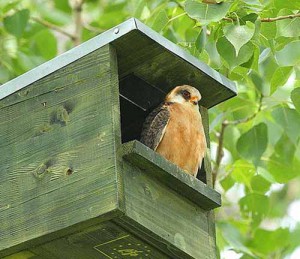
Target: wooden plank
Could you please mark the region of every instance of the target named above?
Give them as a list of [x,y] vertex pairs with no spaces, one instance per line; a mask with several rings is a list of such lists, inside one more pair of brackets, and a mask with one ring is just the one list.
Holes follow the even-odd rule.
[[204,159],[204,169],[206,184],[211,188],[213,188],[213,184],[211,168],[210,145],[209,126],[209,120],[208,109],[204,107],[200,106],[200,111],[202,118],[203,125],[207,143],[207,150]]
[[[110,66],[102,62],[101,66],[99,66],[99,60],[105,60],[109,59],[109,51],[104,51],[105,47],[92,53],[92,54],[85,56],[73,63],[72,63],[41,79],[32,83],[29,87],[23,88],[13,95],[8,96],[0,101],[0,108],[12,105],[15,103],[21,102],[34,97],[41,96],[46,93],[53,91],[57,92],[66,88],[71,87],[77,85],[85,85],[92,82],[92,78],[95,80],[94,84],[97,84],[97,80],[104,77],[105,75],[109,76]],[[96,57],[91,59],[89,55],[94,55]]]
[[[206,65],[202,63],[203,67],[199,65],[201,68],[191,65],[189,60],[194,58],[186,53],[187,60],[180,58],[167,48],[167,49],[138,30],[134,30],[112,44],[117,48],[119,67],[119,75],[121,79],[133,73],[150,84],[154,85],[160,89],[166,94],[173,88],[179,85],[188,84],[197,88],[201,93],[203,98],[199,103],[205,107],[209,108],[236,95],[231,87],[234,84]],[[220,81],[225,84],[230,87],[223,86]],[[211,72],[211,77],[206,74]]]
[[58,258],[87,258],[91,259],[106,258],[122,258],[127,257],[150,258],[156,258],[165,259],[170,258],[158,251],[150,245],[111,221],[107,221],[85,230],[79,233],[50,242],[37,247],[32,248],[29,250],[31,254],[45,258],[49,258],[53,259]]
[[[207,213],[194,203],[182,196],[180,190],[175,191],[170,188],[166,187],[165,182],[161,181],[160,178],[156,178],[143,169],[128,163],[124,162],[123,169],[126,208],[125,213],[127,217],[131,219],[137,229],[140,225],[154,233],[153,238],[157,236],[161,237],[164,241],[163,245],[172,248],[173,245],[177,250],[168,252],[176,254],[171,258],[182,258],[182,252],[193,258],[213,258],[210,249]],[[179,250],[183,251],[178,254],[175,252]],[[146,233],[143,238],[147,238]],[[167,245],[172,243],[172,247]]]
[[[206,155],[204,159],[204,164],[206,176],[206,181],[208,186],[212,188],[213,188],[213,182],[212,171],[210,155],[210,146],[209,125],[209,116],[208,111],[205,107],[200,107],[200,111],[202,116],[203,124],[207,142],[208,146],[207,154]],[[217,247],[216,242],[215,221],[215,215],[213,210],[207,212],[208,220],[208,227],[209,239],[211,255],[215,258],[217,258]]]
[[[44,248],[43,250],[44,245],[51,244],[58,242],[64,243],[67,242],[76,244],[79,235],[78,233],[85,235],[87,230],[92,231],[99,228],[104,222],[108,222],[115,217],[119,217],[123,214],[119,210],[115,210],[96,218],[91,219],[69,227],[60,230],[49,234],[40,238],[29,240],[17,246],[9,248],[9,255],[4,257],[6,259],[16,259],[23,258],[20,256],[24,256],[24,259],[30,258],[39,259],[55,259],[49,251],[46,255]],[[4,250],[5,251],[1,251],[1,259],[3,255],[8,254],[8,252]],[[84,237],[82,243],[84,243],[85,241]],[[21,252],[17,252],[21,250]],[[58,251],[54,251],[57,253]]]
[[213,106],[236,95],[234,83],[226,78],[222,75],[185,51],[135,19],[131,19],[102,34],[60,56],[21,76],[1,86],[0,91],[0,100],[21,89],[25,90],[23,94],[28,94],[24,88],[30,84],[83,57],[109,43],[113,44],[117,51],[119,63],[120,78],[134,72],[143,79],[167,92],[172,88],[180,84],[190,84],[200,89],[203,96],[202,105],[208,108]]
[[198,205],[205,210],[209,210],[217,207],[221,205],[220,194],[204,184],[204,183],[192,176],[185,173],[179,168],[149,148],[137,141],[133,141],[123,145],[123,157],[134,165],[137,166],[148,173],[150,177],[155,177],[171,188],[182,194],[182,195]]
[[113,219],[114,222],[130,232],[135,234],[137,236],[142,240],[154,247],[158,250],[163,252],[164,254],[168,255],[168,258],[183,258],[187,259],[190,258],[192,259],[193,257],[181,250],[173,244],[168,242],[162,237],[157,234],[150,229],[148,229],[131,218],[127,216],[120,216],[122,217],[117,217]]
[[[119,139],[115,140],[117,125],[112,115],[117,108],[113,95],[112,87],[116,87],[116,61],[110,46],[106,46],[84,58],[84,62],[80,61],[80,70],[76,70],[77,79],[70,84],[65,84],[64,73],[69,75],[70,71],[66,69],[58,75],[54,73],[40,82],[28,87],[28,94],[25,99],[13,98],[0,111],[0,117],[4,120],[0,124],[0,173],[1,177],[0,200],[0,257],[18,250],[18,244],[44,236],[36,242],[49,240],[46,235],[93,219],[119,209],[118,185],[116,161],[116,144]],[[99,74],[95,73],[95,68],[99,68]],[[72,68],[77,68],[75,63]]]
[[1,86],[0,91],[0,100],[5,98],[14,93],[26,87],[52,73],[56,72],[61,69],[91,53],[97,50],[119,38],[131,31],[137,29],[136,23],[134,17],[118,25],[118,31],[119,32],[115,33],[115,27],[87,41],[76,47],[49,61],[42,64],[36,68],[31,70],[20,76],[12,80]]

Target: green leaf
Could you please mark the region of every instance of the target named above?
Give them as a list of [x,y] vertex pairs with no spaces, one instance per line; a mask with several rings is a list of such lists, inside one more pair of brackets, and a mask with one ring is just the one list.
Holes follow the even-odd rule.
[[225,177],[221,180],[220,179],[220,183],[224,190],[227,191],[234,186],[235,182],[232,178],[231,175],[228,175]]
[[219,53],[227,64],[230,69],[234,69],[233,68],[246,62],[252,57],[253,53],[253,47],[251,43],[249,43],[243,46],[240,50],[238,54],[238,56],[236,56],[236,52],[233,45],[224,37],[223,37],[218,40],[216,47],[217,46],[218,53]]
[[292,165],[293,159],[294,161],[294,156],[296,148],[294,144],[288,137],[285,133],[284,133],[278,141],[275,146],[275,151],[277,155],[278,161],[279,161],[288,165]]
[[298,222],[296,226],[296,228],[295,226],[291,232],[290,230],[290,238],[289,247],[289,251],[293,251],[295,248],[299,247],[299,243],[300,229],[300,223]]
[[14,68],[17,75],[18,75],[22,74],[27,71],[34,68],[44,62],[45,60],[38,56],[29,55],[19,51],[18,54],[16,61],[15,59]]
[[270,188],[271,184],[270,182],[265,179],[265,178],[260,175],[255,175],[251,180],[251,185],[252,191],[262,194],[266,193]]
[[207,39],[206,32],[206,28],[203,28],[200,32],[195,42],[197,50],[201,53],[204,48],[206,44]]
[[245,3],[251,6],[261,6],[261,4],[259,0],[243,0]]
[[271,94],[272,94],[276,91],[278,87],[282,86],[286,83],[290,76],[293,71],[293,67],[289,66],[290,67],[278,67],[272,77],[271,82]]
[[245,25],[247,21],[249,21],[253,23],[255,23],[256,19],[257,21],[258,15],[257,13],[251,13],[249,14],[248,14],[242,17],[240,22],[241,22],[242,25]]
[[217,228],[221,230],[220,232],[225,238],[229,245],[233,247],[235,250],[244,252],[245,253],[252,255],[252,254],[251,250],[248,249],[246,245],[245,246],[246,241],[245,237],[242,235],[241,234],[237,228],[231,224],[226,222],[220,222],[217,224]]
[[67,13],[71,13],[72,11],[72,10],[69,4],[69,0],[54,0],[55,6],[58,9],[62,11]]
[[294,66],[298,64],[300,64],[300,40],[296,40],[287,44],[283,49],[277,52],[276,52],[275,56],[277,61],[280,66]]
[[[297,18],[289,19],[285,19],[276,21],[277,29],[277,37],[281,36],[288,37],[299,37],[300,35],[300,19],[299,17]],[[291,10],[283,9],[278,13],[278,16],[285,16],[294,14]]]
[[[263,258],[267,258],[269,254],[274,254],[272,255],[278,254],[289,246],[290,240],[289,230],[287,228],[283,229],[284,228],[280,228],[275,230],[270,231],[270,230],[259,229],[256,231],[252,240],[249,244],[249,246],[253,248],[253,249],[261,254],[264,254]],[[280,251],[277,254],[276,251]]]
[[300,87],[296,88],[291,92],[291,100],[292,100],[295,107],[298,112],[300,113]]
[[244,160],[239,160],[235,161],[231,168],[232,172],[231,171],[231,176],[233,180],[239,183],[242,183],[250,187],[251,180],[252,178],[255,174],[255,169],[254,165]]
[[34,41],[41,55],[47,60],[48,60],[55,57],[57,54],[57,42],[56,38],[52,33],[50,30],[43,30],[39,32],[34,36]]
[[237,149],[241,156],[248,160],[253,162],[253,163],[257,164],[266,149],[268,141],[268,136],[267,127],[265,123],[260,123],[252,128],[241,136],[238,140],[237,143]]
[[1,0],[0,3],[0,14],[2,13],[4,15],[9,11],[15,8],[16,8],[16,7],[20,2],[20,0]]
[[55,25],[61,26],[64,25],[69,24],[73,21],[72,20],[71,14],[69,14],[59,9],[54,8],[49,11],[49,7],[47,8],[46,9],[44,5],[38,5],[38,11],[41,17],[45,20]]
[[276,8],[277,9],[281,9],[286,8],[292,10],[299,10],[300,8],[300,1],[298,0],[291,1],[283,0],[274,0],[274,4]]
[[299,164],[297,160],[294,155],[296,148],[293,142],[289,138],[286,134],[283,134],[275,146],[275,150],[271,157],[269,158],[268,163],[268,171],[272,174],[276,181],[283,183],[287,182],[298,175],[299,175]]
[[294,144],[288,137],[285,133],[277,143],[275,147],[275,151],[269,159],[268,162],[268,170],[273,176],[276,181],[281,183],[285,183],[296,177],[300,175],[299,169],[300,163],[294,155],[296,148]]
[[167,14],[165,10],[161,10],[156,16],[152,25],[152,27],[154,30],[159,32],[160,31],[168,24],[169,19]]
[[240,199],[239,203],[240,207],[243,217],[252,219],[252,226],[257,227],[263,219],[267,214],[269,210],[269,200],[267,196],[261,194],[255,193],[251,193],[247,195]]
[[255,71],[251,71],[250,76],[249,74],[249,79],[251,79],[253,84],[254,84],[254,87],[264,95],[262,96],[266,96],[269,95],[269,87],[267,83],[266,85],[266,81],[265,78],[262,77],[261,73],[259,73]]
[[203,25],[207,24],[211,22],[215,22],[219,21],[223,18],[224,18],[228,11],[230,7],[230,3],[225,3],[223,2],[219,4],[207,4],[189,0],[185,3],[184,9],[191,18],[195,19],[201,23]]
[[277,28],[276,23],[272,22],[263,22],[262,24],[261,22],[260,34],[261,34],[263,39],[272,40],[275,38],[276,38],[276,32]]
[[224,30],[224,34],[225,36],[228,40],[234,47],[235,48],[236,56],[238,56],[238,54],[242,46],[244,46],[253,37],[255,29],[255,25],[254,24],[250,22],[246,22],[246,25],[233,25],[235,24],[226,25],[223,30]]
[[300,116],[298,112],[296,110],[285,107],[279,107],[275,109],[274,109],[272,113],[272,115],[277,124],[281,127],[283,133],[284,132],[285,132],[291,141],[293,143],[296,145],[298,141],[299,137],[300,127]]
[[24,9],[19,11],[10,16],[5,17],[3,20],[4,27],[6,30],[6,31],[15,36],[19,38],[21,37],[27,25],[29,18],[29,11],[28,9]]

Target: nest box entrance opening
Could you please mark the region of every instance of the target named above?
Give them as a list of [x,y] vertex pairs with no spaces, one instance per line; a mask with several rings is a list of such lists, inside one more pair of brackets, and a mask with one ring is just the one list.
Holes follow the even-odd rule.
[[120,81],[119,90],[120,88],[120,99],[121,119],[122,144],[132,140],[139,140],[142,129],[143,124],[148,114],[158,105],[162,102],[165,96],[164,92],[135,75],[131,74]]
[[[121,134],[122,144],[133,140],[140,140],[143,124],[148,114],[164,100],[166,93],[160,89],[148,83],[141,78],[133,74],[131,74],[120,80],[119,89],[120,106],[121,120]],[[206,173],[204,169],[204,165],[205,161],[203,161],[201,169],[198,170],[197,178],[206,184]]]

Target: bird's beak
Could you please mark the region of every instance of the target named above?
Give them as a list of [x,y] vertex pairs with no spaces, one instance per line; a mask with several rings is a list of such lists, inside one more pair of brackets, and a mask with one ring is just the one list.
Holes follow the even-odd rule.
[[198,103],[197,97],[192,97],[190,100],[191,103],[195,105],[199,104]]

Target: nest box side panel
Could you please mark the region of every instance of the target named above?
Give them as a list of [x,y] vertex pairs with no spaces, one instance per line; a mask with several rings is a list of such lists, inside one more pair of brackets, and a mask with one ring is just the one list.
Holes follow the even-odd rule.
[[120,138],[116,111],[119,110],[117,99],[114,95],[117,88],[117,77],[116,56],[114,50],[107,45],[41,79],[18,92],[0,101],[0,216],[0,257],[18,250],[19,244],[22,249],[32,244],[29,240],[36,240],[34,244],[47,240],[39,237],[58,231],[58,235],[51,238],[57,238],[64,233],[63,229],[74,225],[83,222],[99,221],[103,217],[119,208],[118,199],[118,183],[115,153],[117,143]]
[[[139,229],[142,227],[147,229],[153,234],[149,234],[149,237],[145,234],[139,236],[147,240],[162,238],[160,245],[161,250],[169,254],[173,254],[173,258],[215,258],[215,253],[211,253],[209,238],[208,213],[200,208],[199,206],[185,198],[175,191],[169,188],[162,182],[158,179],[153,177],[150,172],[145,171],[129,163],[124,162],[123,167],[125,198],[125,215],[130,219],[129,222],[134,225],[128,229],[134,231],[135,228]],[[165,245],[167,241],[170,245]],[[169,247],[171,251],[166,251]],[[128,222],[125,217],[125,222]]]
[[[214,182],[213,177],[214,177],[212,171],[210,154],[211,154],[210,148],[209,123],[209,118],[208,109],[204,108],[205,107],[200,107],[201,116],[202,116],[203,125],[206,137],[207,143],[207,151],[204,160],[204,168],[206,179],[207,186],[214,188],[213,183]],[[207,212],[208,222],[208,229],[209,239],[211,254],[214,254],[216,258],[217,256],[216,252],[217,250],[216,240],[215,221],[215,215],[213,210],[211,210]]]

